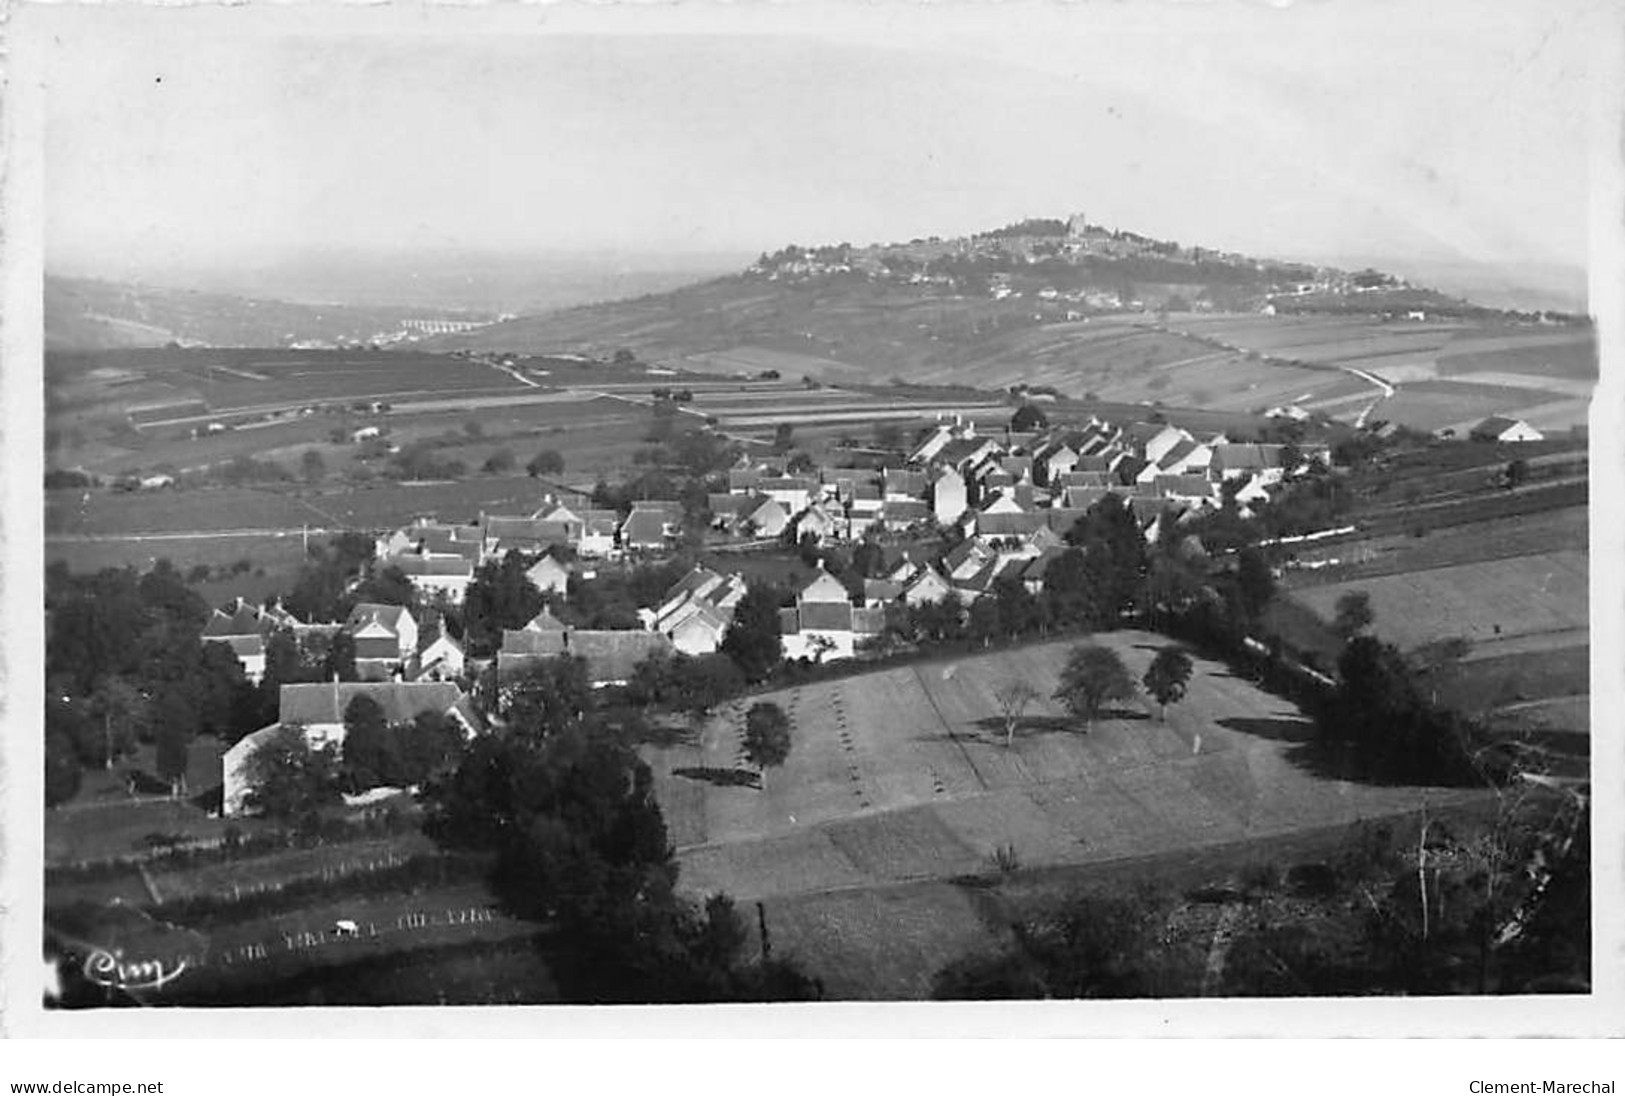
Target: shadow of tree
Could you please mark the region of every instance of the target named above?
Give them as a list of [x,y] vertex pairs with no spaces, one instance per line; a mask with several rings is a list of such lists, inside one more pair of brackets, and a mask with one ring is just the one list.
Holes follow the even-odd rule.
[[1446,786],[1429,781],[1419,782],[1412,776],[1387,772],[1374,765],[1352,745],[1323,738],[1314,723],[1306,719],[1280,718],[1231,717],[1216,721],[1220,726],[1261,739],[1286,743],[1282,757],[1297,768],[1317,778],[1384,787]]
[[753,770],[704,766],[673,768],[672,775],[725,787],[740,786],[756,787],[759,782],[759,774]]
[[[1015,737],[1019,738],[1026,734],[1062,733],[1085,734],[1089,731],[1088,723],[1080,717],[1049,715],[1024,716],[1016,724]],[[1151,715],[1143,711],[1121,708],[1106,708],[1096,719],[1097,723],[1114,720],[1137,722],[1151,720]],[[1005,736],[1005,720],[997,715],[974,720],[971,726],[1003,743]]]
[[1217,725],[1230,730],[1273,741],[1304,742],[1318,742],[1316,727],[1310,720],[1299,718],[1229,717],[1216,720]]

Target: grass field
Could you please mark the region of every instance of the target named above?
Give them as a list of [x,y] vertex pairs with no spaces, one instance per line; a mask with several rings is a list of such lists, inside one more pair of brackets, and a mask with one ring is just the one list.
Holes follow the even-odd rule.
[[[1159,722],[1138,702],[1102,720],[1087,735],[1046,699],[1035,704],[1011,749],[1005,749],[991,690],[1018,673],[1048,692],[1070,644],[1051,644],[950,662],[895,669],[770,694],[792,717],[794,747],[785,768],[771,771],[766,791],[707,778],[743,766],[739,756],[742,715],[737,704],[707,724],[696,745],[649,751],[658,790],[680,852],[684,886],[698,894],[721,888],[744,899],[873,886],[987,871],[999,846],[1012,845],[1025,865],[1100,862],[1350,821],[1408,807],[1420,794],[1414,789],[1382,788],[1322,779],[1301,765],[1314,730],[1294,708],[1202,660],[1187,699]],[[1142,632],[1102,636],[1140,673],[1158,639]]]
[[1518,557],[1447,566],[1311,587],[1297,592],[1297,598],[1329,620],[1335,613],[1335,602],[1347,591],[1362,590],[1370,595],[1377,634],[1405,648],[1445,637],[1462,636],[1479,645],[1517,637],[1567,633],[1585,628],[1588,617],[1588,558],[1583,550],[1568,549]]
[[[1432,808],[1476,802],[1477,792],[1365,785],[1319,775],[1308,759],[1314,730],[1292,706],[1200,658],[1188,697],[1160,723],[1141,701],[1123,706],[1086,733],[1046,699],[1035,704],[1007,750],[991,690],[1017,674],[1048,692],[1071,643],[1057,643],[867,674],[768,694],[791,715],[793,747],[785,767],[770,771],[766,790],[733,784],[726,774],[749,767],[740,759],[741,710],[736,704],[709,722],[691,745],[646,750],[682,869],[680,886],[695,897],[718,890],[765,905],[775,952],[798,957],[834,997],[917,998],[928,994],[931,974],[960,953],[1001,943],[1009,919],[983,890],[949,882],[965,876],[1001,878],[996,851],[1007,846],[1019,862],[1020,878],[1052,872],[1072,885],[1218,872],[1315,835],[1320,844],[1341,842],[1349,825],[1414,809],[1425,799]],[[1133,671],[1142,673],[1160,637],[1127,631],[1097,638],[1121,651]]]

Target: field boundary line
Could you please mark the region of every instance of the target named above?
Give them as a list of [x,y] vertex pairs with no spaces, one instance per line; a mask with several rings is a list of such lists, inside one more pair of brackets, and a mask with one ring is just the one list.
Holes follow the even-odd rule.
[[954,732],[951,726],[943,714],[920,671],[921,667],[917,664],[911,668],[927,700],[949,738],[958,749],[984,792],[992,791],[972,758],[966,746]]

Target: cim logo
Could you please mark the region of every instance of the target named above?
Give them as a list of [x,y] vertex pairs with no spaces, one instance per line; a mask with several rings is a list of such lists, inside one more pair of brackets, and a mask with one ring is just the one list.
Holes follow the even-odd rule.
[[122,949],[115,949],[111,952],[98,947],[88,955],[83,964],[84,973],[89,980],[99,985],[125,990],[156,990],[174,981],[187,969],[187,960],[183,957],[167,967],[163,960],[125,961]]

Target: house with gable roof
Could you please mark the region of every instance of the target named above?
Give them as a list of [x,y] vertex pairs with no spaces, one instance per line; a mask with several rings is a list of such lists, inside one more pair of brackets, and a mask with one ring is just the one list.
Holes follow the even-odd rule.
[[932,512],[938,525],[950,525],[959,519],[969,506],[965,478],[956,470],[950,467],[939,470],[930,485]]
[[413,681],[443,681],[463,678],[466,667],[465,653],[461,645],[447,632],[440,613],[431,613],[421,629],[412,677]]
[[1468,435],[1471,440],[1513,443],[1540,441],[1544,435],[1524,421],[1498,415],[1488,417],[1470,428]]
[[483,724],[469,697],[459,685],[447,682],[334,682],[288,684],[280,687],[278,721],[242,738],[222,756],[223,797],[222,812],[230,817],[244,813],[253,786],[253,756],[281,727],[300,727],[307,742],[316,747],[331,746],[342,752],[345,735],[344,714],[352,700],[363,695],[379,705],[388,726],[410,723],[422,713],[443,715],[462,728],[466,738],[481,732]]
[[748,513],[744,520],[743,528],[756,536],[767,538],[776,538],[782,535],[789,525],[790,515],[783,504],[777,500],[763,496],[752,496],[760,499],[758,505]]
[[584,558],[614,558],[618,553],[616,539],[620,524],[620,517],[614,510],[602,509],[588,509],[583,511],[580,538],[576,546],[577,555]]
[[525,571],[525,577],[530,584],[543,594],[553,593],[560,597],[567,597],[568,583],[571,572],[570,566],[557,558],[550,552],[545,554]]
[[648,630],[664,634],[678,651],[691,655],[711,653],[718,649],[732,619],[734,609],[747,591],[746,581],[740,574],[724,575],[704,566],[696,566],[667,592],[658,606],[639,612]]
[[342,631],[354,641],[357,676],[364,680],[387,680],[398,672],[405,673],[411,669],[418,649],[419,630],[417,623],[408,609],[402,606],[373,603],[359,603],[354,607],[346,620]]
[[621,525],[619,534],[621,547],[628,551],[661,551],[667,549],[680,537],[682,530],[682,504],[674,500],[640,500],[633,502],[631,511]]
[[204,642],[220,643],[230,649],[239,662],[247,679],[256,686],[263,676],[265,668],[266,640],[281,624],[279,615],[248,603],[239,597],[228,613],[216,608],[200,634]]
[[626,683],[638,663],[655,654],[674,655],[676,648],[665,634],[643,630],[590,630],[570,628],[545,609],[520,629],[504,629],[502,645],[497,656],[497,671],[499,684],[524,674],[546,658],[578,657],[584,660],[589,679],[595,687]]
[[785,657],[791,659],[811,659],[815,661],[854,657],[860,642],[883,633],[885,625],[884,608],[853,607],[846,587],[820,567],[819,573],[799,592],[795,607],[780,609],[780,628]]
[[406,554],[394,558],[392,563],[425,599],[431,600],[443,596],[453,604],[460,604],[465,598],[467,589],[473,579],[476,568],[475,559],[457,556]]

